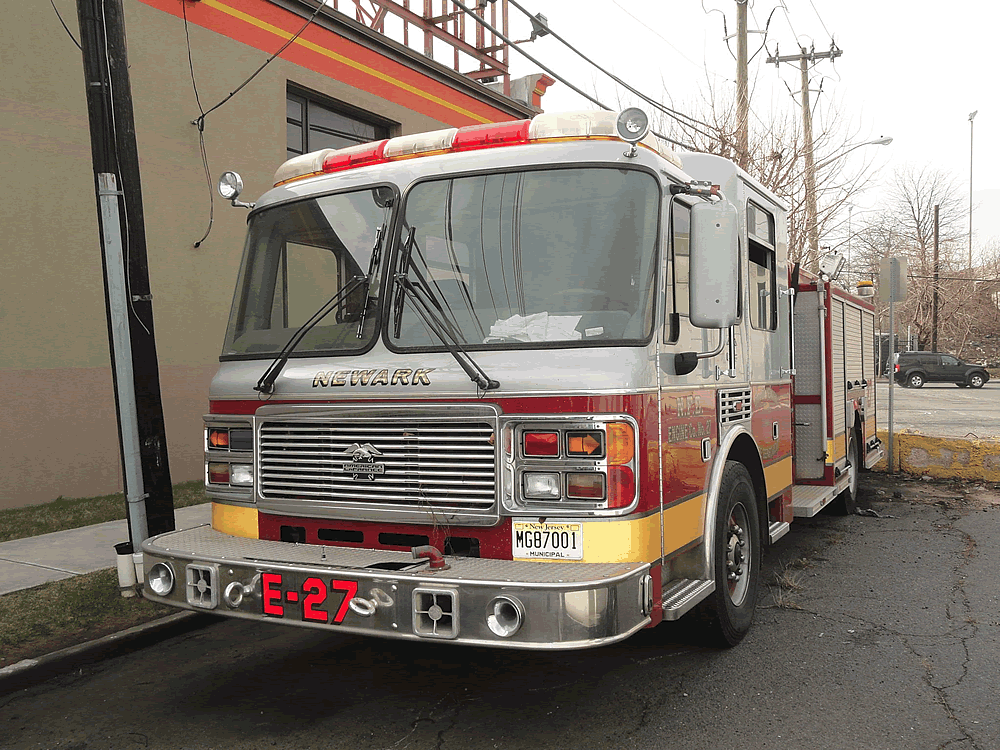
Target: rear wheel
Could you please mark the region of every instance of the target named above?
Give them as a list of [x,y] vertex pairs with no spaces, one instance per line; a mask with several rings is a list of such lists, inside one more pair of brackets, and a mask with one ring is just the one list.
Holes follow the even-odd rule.
[[975,389],[982,388],[985,383],[985,379],[982,374],[978,373],[973,373],[968,380],[968,385]]
[[750,629],[754,615],[759,586],[761,549],[761,539],[756,497],[750,475],[745,466],[735,461],[728,461],[723,474],[714,531],[715,592],[702,604],[702,613],[708,621],[710,639],[718,645],[729,647],[737,645]]
[[857,494],[861,462],[859,444],[854,432],[852,431],[848,447],[847,459],[848,459],[847,471],[849,475],[849,481],[847,486],[829,506],[834,514],[851,515],[855,513],[857,508]]
[[907,379],[907,383],[908,387],[917,388],[921,388],[924,384],[925,380],[923,375],[920,373],[912,373]]

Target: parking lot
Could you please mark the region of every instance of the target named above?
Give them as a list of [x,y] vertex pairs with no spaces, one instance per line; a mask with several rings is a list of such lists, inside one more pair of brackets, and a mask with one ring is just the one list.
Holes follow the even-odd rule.
[[[961,388],[949,383],[928,383],[918,390],[894,386],[893,401],[894,431],[910,430],[934,436],[964,438],[1000,438],[1000,380],[988,382],[982,389]],[[888,425],[889,382],[878,382],[877,387],[877,404],[879,429],[886,429]]]

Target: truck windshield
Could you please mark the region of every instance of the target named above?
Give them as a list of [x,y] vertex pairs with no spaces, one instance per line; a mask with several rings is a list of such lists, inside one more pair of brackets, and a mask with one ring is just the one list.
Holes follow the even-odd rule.
[[[243,263],[222,357],[273,354],[281,350],[291,336],[343,287],[367,275],[376,241],[382,243],[387,235],[395,193],[385,186],[361,191],[324,196],[267,209],[251,219]],[[378,294],[379,284],[375,277],[370,285],[358,284],[296,344],[295,353],[321,352],[346,353],[366,348],[378,329],[377,301],[367,299]],[[368,313],[362,316],[367,303]]]
[[[474,350],[499,346],[642,343],[651,335],[659,194],[656,180],[645,172],[615,168],[568,168],[491,174],[421,182],[410,191],[403,207],[402,237],[413,236],[407,277],[426,292],[462,344]],[[403,308],[390,314],[389,338],[396,347],[439,348],[440,342],[404,295],[389,295],[390,302]]]

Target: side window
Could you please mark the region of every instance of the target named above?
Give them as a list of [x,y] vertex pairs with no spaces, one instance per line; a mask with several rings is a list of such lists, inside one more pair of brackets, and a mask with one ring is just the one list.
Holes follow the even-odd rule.
[[665,296],[665,322],[670,328],[666,341],[675,342],[679,335],[677,316],[687,317],[689,313],[689,277],[691,208],[675,200],[672,203],[672,217],[667,286]]
[[751,325],[755,328],[765,330],[775,330],[777,322],[776,270],[776,259],[774,225],[774,218],[772,214],[750,202],[747,209],[747,221],[749,272],[748,284],[750,293],[749,309]]
[[946,355],[942,355],[942,364],[946,366],[958,366],[960,363],[958,359],[952,356]]

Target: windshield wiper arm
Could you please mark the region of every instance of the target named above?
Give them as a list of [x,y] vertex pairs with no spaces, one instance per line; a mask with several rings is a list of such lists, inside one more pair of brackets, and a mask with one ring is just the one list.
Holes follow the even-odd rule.
[[[485,371],[460,344],[454,330],[446,321],[442,321],[434,311],[432,304],[434,297],[425,282],[424,287],[417,287],[409,278],[410,261],[414,240],[415,228],[411,228],[401,254],[401,270],[394,275],[397,286],[395,299],[394,338],[399,338],[402,320],[402,306],[404,293],[411,301],[413,307],[425,324],[439,339],[477,387],[485,391],[499,389],[500,383],[490,377]],[[419,292],[429,299],[424,299]]]
[[349,294],[359,286],[367,281],[370,277],[357,276],[347,283],[294,333],[262,376],[253,390],[266,394],[273,393],[274,383],[288,359],[291,353],[309,331],[323,319],[338,304]]
[[368,272],[364,280],[363,306],[361,311],[357,335],[358,340],[363,337],[363,328],[367,314],[370,300],[368,296],[372,280],[378,265],[380,254],[380,246],[385,224],[378,226],[376,232]]

